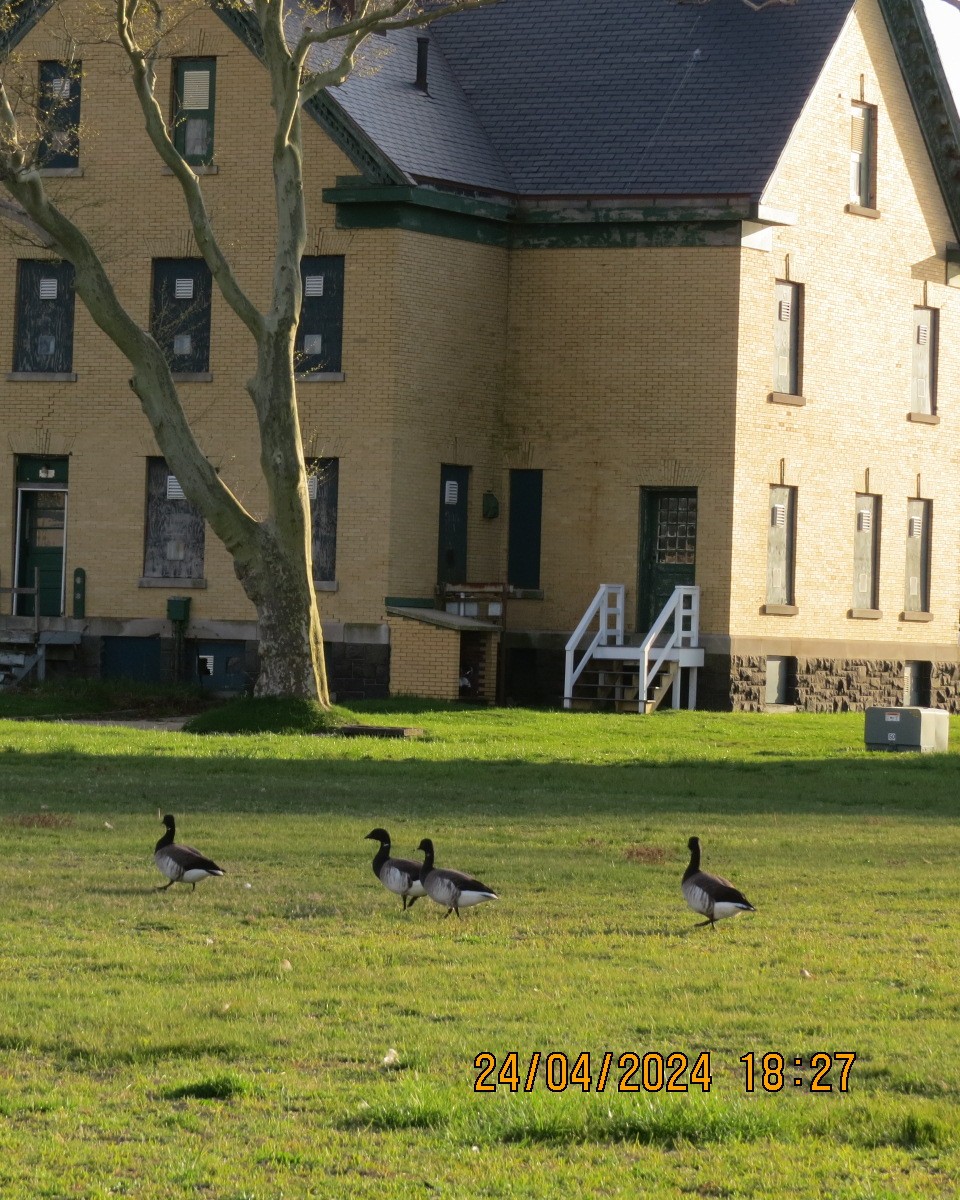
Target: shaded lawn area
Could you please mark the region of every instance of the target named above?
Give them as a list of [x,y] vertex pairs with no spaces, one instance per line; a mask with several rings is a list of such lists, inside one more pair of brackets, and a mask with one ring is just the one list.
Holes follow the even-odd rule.
[[[958,757],[866,754],[862,716],[667,714],[646,718],[394,705],[357,706],[358,720],[424,727],[421,742],[305,737],[206,737],[0,721],[0,1193],[4,1196],[396,1196],[717,1195],[954,1196],[960,1157],[956,877]],[[474,872],[503,898],[447,920],[427,898],[405,914],[373,876],[367,831],[386,824],[401,856],[431,835],[439,863]],[[476,1054],[517,1055],[525,1069],[536,1051],[591,1055],[591,1084],[549,1092],[542,1064],[529,1092],[474,1093]],[[622,1068],[597,1092],[603,1054],[686,1053],[691,1062],[709,1051],[712,1086],[679,1093],[618,1091]],[[759,912],[701,930],[679,895],[688,835],[702,838],[705,868],[731,877]],[[162,811],[178,815],[178,836],[222,863],[226,878],[159,894],[151,855]],[[746,1093],[742,1054],[779,1051],[787,1060],[782,1091]],[[847,1092],[810,1093],[813,1054],[856,1051]]]

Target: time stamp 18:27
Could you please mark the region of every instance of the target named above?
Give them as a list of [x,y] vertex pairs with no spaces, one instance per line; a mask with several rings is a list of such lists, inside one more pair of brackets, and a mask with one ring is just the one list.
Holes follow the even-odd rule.
[[[587,1050],[577,1055],[536,1051],[524,1056],[514,1050],[499,1058],[488,1051],[477,1054],[473,1067],[478,1071],[473,1090],[481,1094],[501,1090],[531,1092],[539,1083],[552,1093],[566,1090],[632,1092],[687,1092],[697,1088],[709,1093],[712,1081],[710,1051],[703,1051],[694,1057],[678,1051],[669,1053],[606,1052],[592,1056]],[[771,1051],[763,1053],[749,1052],[741,1056],[744,1092],[777,1092],[787,1088],[803,1089],[813,1093],[848,1092],[851,1068],[857,1056],[855,1052],[817,1052],[804,1056],[793,1056]],[[810,1072],[799,1076],[796,1071]]]

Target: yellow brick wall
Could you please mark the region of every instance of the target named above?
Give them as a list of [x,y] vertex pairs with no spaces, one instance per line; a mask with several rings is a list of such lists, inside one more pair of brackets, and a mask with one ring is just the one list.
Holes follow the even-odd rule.
[[[771,252],[744,249],[742,269],[735,508],[736,560],[731,597],[731,633],[735,638],[794,639],[786,653],[804,654],[803,639],[837,639],[839,656],[857,657],[869,642],[868,656],[896,655],[895,646],[937,644],[939,657],[956,658],[958,595],[956,548],[960,541],[955,464],[960,443],[960,290],[945,287],[944,243],[955,238],[876,0],[861,1],[804,114],[763,201],[796,214],[797,224],[775,230]],[[797,487],[796,616],[764,616],[769,488],[781,481]],[[796,408],[770,404],[776,279],[789,279],[804,285],[802,390],[807,405]],[[880,620],[851,619],[855,493],[865,491],[882,496],[879,598]],[[933,501],[930,624],[903,622],[907,498],[919,495]],[[913,309],[924,304],[939,310],[939,425],[909,423]],[[877,220],[844,212],[849,198],[849,104],[860,99],[877,106]]]
[[740,247],[635,248],[515,251],[511,271],[505,447],[506,467],[544,470],[541,584],[545,599],[510,601],[508,627],[572,631],[601,583],[627,584],[626,610],[631,628],[636,610],[641,487],[697,487],[701,501],[697,577],[712,584],[704,593],[704,624],[717,629],[725,622],[736,383],[736,325],[739,290]]
[[441,628],[412,619],[389,617],[391,650],[390,671],[390,692],[391,696],[414,695],[452,701],[459,699],[460,657],[460,631]]

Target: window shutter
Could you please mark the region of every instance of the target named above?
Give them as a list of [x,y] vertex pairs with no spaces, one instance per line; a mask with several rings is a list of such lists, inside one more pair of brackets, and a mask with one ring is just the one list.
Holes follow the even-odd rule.
[[774,326],[774,370],[773,391],[791,395],[799,394],[799,315],[800,297],[799,284],[779,280],[776,284],[777,311]]
[[324,256],[304,256],[300,264],[303,293],[303,299],[296,339],[297,358],[296,369],[298,374],[335,373],[341,370],[343,323],[344,256],[328,255]]
[[459,483],[455,480],[447,480],[445,484],[444,499],[445,505],[457,505],[459,494]]
[[193,299],[194,293],[194,280],[190,277],[185,278],[176,278],[174,293],[176,299]]
[[187,69],[183,71],[182,96],[182,107],[187,110],[197,110],[206,111],[210,106],[210,90],[211,72],[207,67],[203,69]]
[[324,275],[307,275],[304,280],[304,293],[306,297],[322,297],[324,293]]
[[931,414],[935,411],[935,387],[937,343],[937,311],[929,308],[919,308],[914,310],[914,327],[911,392],[911,410],[918,413]]
[[41,277],[39,281],[39,296],[41,300],[51,300],[55,301],[58,297],[58,281],[56,277]]
[[185,500],[186,498],[182,487],[176,477],[168,474],[166,484],[166,498],[169,500]]

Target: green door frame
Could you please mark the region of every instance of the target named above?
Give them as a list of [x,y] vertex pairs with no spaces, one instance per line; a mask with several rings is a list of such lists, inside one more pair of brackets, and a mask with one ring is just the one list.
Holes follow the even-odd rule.
[[[638,568],[637,631],[645,635],[677,586],[693,585],[695,581],[696,515],[697,488],[642,488],[640,496],[640,539]],[[676,521],[683,526],[674,546],[666,536],[658,552],[661,530],[661,502],[687,501],[687,505],[677,504]],[[690,533],[690,499],[694,500],[692,537]],[[670,516],[669,509],[662,517],[669,526]]]
[[[65,574],[68,496],[68,460],[25,457],[17,462],[16,523],[14,553],[14,586],[32,588],[34,584],[34,569],[40,570],[39,612],[41,616],[59,616],[65,613]],[[62,531],[58,544],[42,548],[30,542],[35,530],[33,519],[41,496],[55,494],[63,497],[63,502],[50,507],[62,513],[62,525],[51,524],[47,527],[49,532]],[[15,615],[34,616],[34,597],[15,595],[12,609]]]

